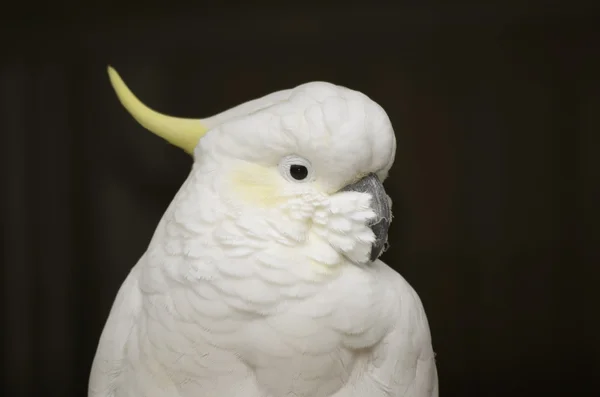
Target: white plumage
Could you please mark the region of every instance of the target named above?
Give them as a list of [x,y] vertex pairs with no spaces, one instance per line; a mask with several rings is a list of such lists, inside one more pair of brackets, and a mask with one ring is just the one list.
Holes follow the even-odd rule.
[[[371,172],[384,181],[394,160],[395,138],[389,119],[381,107],[361,93],[327,83],[315,82],[269,95],[208,119],[209,130],[196,146],[192,171],[165,213],[148,248],[120,288],[101,337],[91,373],[89,397],[438,397],[438,380],[427,319],[418,295],[399,274],[379,260],[369,262],[369,255],[375,236],[368,224],[375,216],[369,194],[339,190]],[[296,182],[287,172],[290,163],[306,165],[307,179]]]

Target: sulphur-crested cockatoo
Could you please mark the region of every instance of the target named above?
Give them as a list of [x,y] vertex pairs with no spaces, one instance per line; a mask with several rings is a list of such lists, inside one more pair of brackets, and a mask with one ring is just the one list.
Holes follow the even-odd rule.
[[193,155],[194,161],[190,174],[164,214],[147,249],[120,287],[100,339],[90,376],[88,397],[438,397],[438,378],[427,318],[417,292],[395,271],[378,259],[384,248],[391,219],[391,202],[382,185],[394,160],[396,144],[391,123],[383,108],[360,92],[325,82],[313,82],[265,96],[206,119],[180,119],[160,114],[141,104],[111,67],[109,76],[123,106],[146,128]]

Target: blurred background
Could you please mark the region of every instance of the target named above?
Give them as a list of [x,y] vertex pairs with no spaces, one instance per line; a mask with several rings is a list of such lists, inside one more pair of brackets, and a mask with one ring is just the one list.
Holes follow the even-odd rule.
[[98,339],[119,285],[144,251],[163,212],[190,170],[191,158],[140,127],[120,105],[108,81],[106,65],[113,64],[133,91],[148,105],[167,114],[185,117],[207,116],[262,95],[313,80],[324,80],[362,91],[387,109],[398,138],[397,160],[386,185],[394,201],[396,215],[390,238],[393,247],[383,257],[415,287],[426,308],[437,354],[441,396],[565,395],[596,391],[600,385],[599,287],[600,283],[600,183],[600,8],[597,1],[529,1],[447,2],[424,0],[385,3],[367,2],[332,7],[304,2],[286,6],[203,3],[165,5],[87,2],[66,6],[19,3],[15,12],[3,5],[0,33],[0,132],[2,248],[2,396],[85,396],[89,372]]

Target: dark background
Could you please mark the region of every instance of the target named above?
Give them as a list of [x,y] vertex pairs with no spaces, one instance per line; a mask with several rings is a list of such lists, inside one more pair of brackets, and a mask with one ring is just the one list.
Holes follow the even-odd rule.
[[77,5],[16,3],[17,12],[1,6],[0,133],[2,246],[2,396],[85,396],[90,366],[100,333],[119,285],[145,249],[161,215],[189,171],[192,158],[144,130],[124,111],[110,87],[105,65],[114,65],[134,92],[148,105],[168,114],[189,117],[207,116],[253,98],[313,80],[326,80],[364,92],[387,109],[398,137],[397,160],[386,185],[395,203],[396,218],[391,231],[392,249],[383,257],[417,289],[429,317],[438,362],[441,396],[593,395],[600,385],[599,285],[600,69],[600,8],[593,2],[438,2],[424,1],[328,6],[295,2],[293,7],[267,6],[165,5],[87,2]]

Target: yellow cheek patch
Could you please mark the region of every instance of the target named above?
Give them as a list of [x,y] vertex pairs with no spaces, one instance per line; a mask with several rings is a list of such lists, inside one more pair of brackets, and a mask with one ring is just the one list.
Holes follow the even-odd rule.
[[276,170],[253,164],[246,164],[234,170],[231,174],[231,185],[234,192],[240,199],[252,205],[263,208],[270,208],[275,207],[284,201],[280,193],[283,185],[281,178]]

